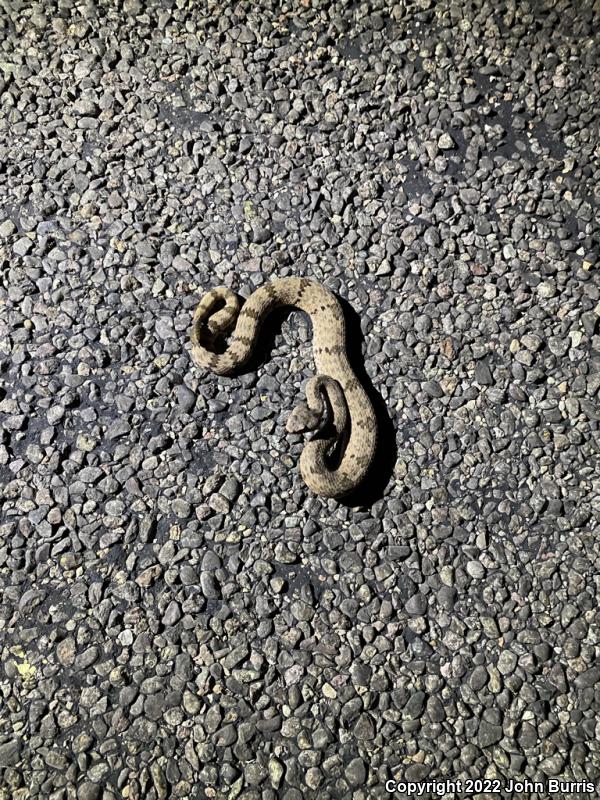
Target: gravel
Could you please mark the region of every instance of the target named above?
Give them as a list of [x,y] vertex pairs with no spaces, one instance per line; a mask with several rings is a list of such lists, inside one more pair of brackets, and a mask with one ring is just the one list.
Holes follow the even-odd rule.
[[[107,7],[52,1],[5,9],[0,16],[0,484],[0,800],[33,798],[339,798],[386,797],[385,780],[464,779],[600,781],[598,599],[600,323],[597,208],[599,86],[594,10],[589,2],[546,4],[542,15],[529,3],[450,4],[436,0],[394,3],[143,3],[133,0]],[[374,497],[355,506],[311,497],[297,469],[302,443],[284,436],[285,421],[312,370],[310,325],[296,313],[271,326],[247,375],[223,378],[200,371],[189,360],[189,327],[199,294],[221,283],[247,295],[269,278],[295,275],[316,278],[345,298],[355,314],[350,335],[382,407],[382,458],[373,469]]]

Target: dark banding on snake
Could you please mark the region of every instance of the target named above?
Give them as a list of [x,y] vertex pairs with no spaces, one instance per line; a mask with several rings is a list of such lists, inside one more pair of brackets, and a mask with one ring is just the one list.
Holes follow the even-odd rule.
[[240,318],[244,316],[249,317],[255,321],[258,321],[262,316],[254,309],[245,304],[240,313]]
[[302,301],[305,291],[310,287],[311,283],[308,279],[299,279],[299,286],[297,296],[293,305],[302,306]]

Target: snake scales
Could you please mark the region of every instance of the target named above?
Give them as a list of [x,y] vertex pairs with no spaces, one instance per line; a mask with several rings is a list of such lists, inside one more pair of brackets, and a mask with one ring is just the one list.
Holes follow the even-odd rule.
[[[191,355],[196,364],[222,375],[234,373],[247,362],[254,348],[261,323],[273,309],[283,306],[296,307],[310,316],[313,329],[313,350],[317,376],[308,381],[306,389],[307,403],[296,407],[288,420],[288,432],[315,431],[314,436],[306,443],[300,458],[300,468],[304,481],[313,492],[324,497],[339,498],[352,492],[363,480],[374,458],[377,430],[375,414],[368,396],[351,369],[346,353],[346,328],[342,308],[334,295],[318,283],[303,278],[284,278],[275,280],[260,287],[241,306],[238,297],[227,287],[214,288],[202,297],[194,313],[191,336],[192,346]],[[229,344],[221,353],[219,346],[230,332]],[[334,449],[337,454],[332,464]]]

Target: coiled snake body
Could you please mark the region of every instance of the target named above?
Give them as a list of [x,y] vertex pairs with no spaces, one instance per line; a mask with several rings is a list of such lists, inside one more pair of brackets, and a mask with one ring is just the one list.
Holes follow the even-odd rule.
[[[285,278],[275,280],[260,287],[241,306],[237,296],[225,286],[212,289],[200,299],[193,318],[191,355],[196,364],[222,375],[234,373],[247,362],[254,348],[261,323],[273,309],[284,306],[296,307],[310,316],[313,329],[313,350],[317,376],[309,380],[306,388],[307,404],[296,407],[288,420],[288,432],[316,431],[315,436],[306,443],[300,458],[300,468],[304,481],[313,492],[325,497],[339,498],[353,491],[363,480],[374,458],[377,428],[373,407],[365,391],[353,373],[346,354],[346,328],[342,308],[334,295],[318,283],[302,278]],[[229,343],[224,352],[217,352],[219,342],[232,331]],[[332,449],[337,449],[337,463],[331,464]]]

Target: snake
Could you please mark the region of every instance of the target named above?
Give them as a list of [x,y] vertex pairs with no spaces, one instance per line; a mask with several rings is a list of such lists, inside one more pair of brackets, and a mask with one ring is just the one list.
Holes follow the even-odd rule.
[[342,307],[337,297],[323,285],[309,279],[288,277],[273,280],[261,285],[243,303],[235,292],[225,286],[214,287],[201,297],[194,312],[191,331],[191,357],[196,365],[219,375],[234,375],[248,362],[256,346],[260,329],[267,316],[276,308],[291,307],[301,310],[310,318],[313,334],[313,352],[316,375],[307,381],[305,391],[307,401],[296,406],[288,418],[286,429],[291,434],[313,433],[304,446],[300,458],[300,472],[305,483],[313,493],[322,497],[338,499],[350,494],[363,482],[374,460],[377,440],[377,428],[375,412],[367,393],[350,366],[346,344],[346,325]]

